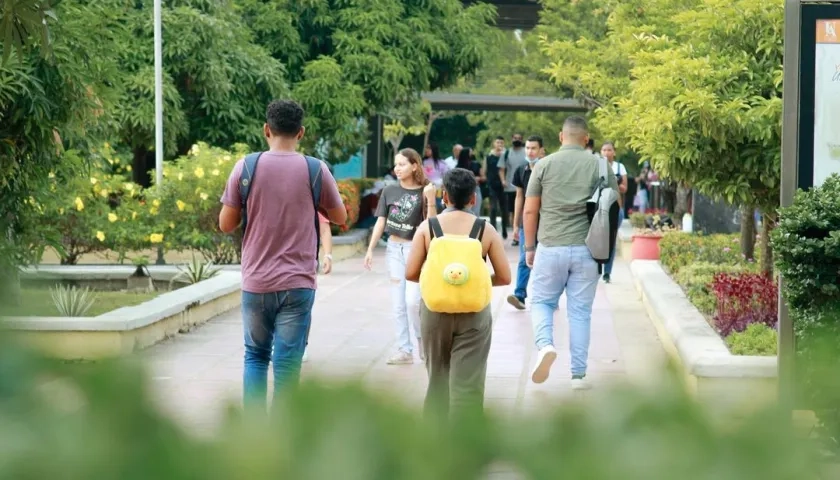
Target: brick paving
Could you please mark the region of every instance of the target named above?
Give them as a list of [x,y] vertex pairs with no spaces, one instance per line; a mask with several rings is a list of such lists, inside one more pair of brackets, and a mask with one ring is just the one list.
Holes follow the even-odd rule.
[[[320,277],[313,317],[308,362],[304,364],[303,375],[305,379],[360,381],[368,388],[415,407],[421,406],[426,384],[425,368],[417,358],[415,365],[387,366],[384,361],[394,350],[394,330],[390,316],[389,284],[383,251],[380,247],[375,258],[373,272],[363,271],[361,257],[335,264],[333,274]],[[162,408],[190,430],[199,434],[212,432],[229,404],[238,404],[241,392],[243,346],[240,313],[235,311],[212,320],[202,327],[163,342],[143,352],[152,376],[153,389]],[[533,384],[528,377],[536,355],[528,310],[519,312],[505,302],[513,287],[494,288],[494,327],[492,348],[488,363],[486,394],[486,407],[502,414],[529,413],[557,404],[572,394],[570,386],[568,342],[564,300],[555,318],[558,357],[548,381],[540,385]],[[652,378],[664,361],[665,354],[635,290],[627,264],[617,258],[610,285],[600,284],[594,305],[588,378],[596,389],[623,381],[642,383]],[[518,255],[516,248],[507,247],[514,274]]]

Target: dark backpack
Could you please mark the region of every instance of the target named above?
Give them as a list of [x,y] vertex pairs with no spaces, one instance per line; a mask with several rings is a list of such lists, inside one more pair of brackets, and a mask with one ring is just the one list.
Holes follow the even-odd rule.
[[[304,156],[307,163],[309,175],[309,181],[314,209],[315,210],[314,221],[316,236],[316,262],[319,257],[320,245],[320,220],[318,214],[318,207],[320,202],[322,185],[322,161],[310,156]],[[247,201],[256,171],[259,160],[263,152],[248,154],[244,159],[244,163],[239,182],[239,189],[241,200],[241,209],[242,229],[244,234],[247,227]]]

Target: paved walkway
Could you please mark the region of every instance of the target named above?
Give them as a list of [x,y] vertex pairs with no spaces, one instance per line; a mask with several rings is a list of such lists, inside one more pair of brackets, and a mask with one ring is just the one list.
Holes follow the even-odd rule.
[[[379,249],[371,272],[363,271],[361,257],[335,264],[333,274],[320,277],[310,338],[309,361],[303,367],[304,378],[359,380],[372,390],[388,394],[417,407],[421,406],[426,384],[425,368],[417,358],[415,365],[389,366],[384,361],[394,350],[394,330],[390,316],[390,296],[383,249]],[[243,348],[240,316],[237,310],[222,316],[195,330],[159,344],[143,352],[149,363],[156,393],[163,408],[196,433],[211,433],[228,403],[240,401]],[[532,384],[528,377],[536,355],[528,311],[518,311],[506,303],[506,296],[514,290],[512,286],[495,288],[493,301],[494,327],[492,349],[489,357],[486,390],[486,406],[503,414],[529,412],[558,403],[571,394],[567,329],[564,300],[555,318],[558,357],[548,381],[541,385]],[[664,352],[634,288],[627,264],[617,260],[611,285],[600,283],[594,307],[588,378],[596,389],[618,381],[645,382],[664,361]],[[518,251],[508,247],[514,274]]]

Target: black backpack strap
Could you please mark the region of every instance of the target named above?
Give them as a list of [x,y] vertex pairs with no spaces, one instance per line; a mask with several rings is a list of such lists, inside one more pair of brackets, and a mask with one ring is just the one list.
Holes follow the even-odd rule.
[[322,161],[313,157],[308,156],[304,156],[307,163],[311,194],[315,212],[314,220],[316,236],[316,263],[319,258],[321,237],[320,239],[320,219],[318,213],[320,203],[322,186]]
[[429,223],[431,236],[432,239],[437,238],[443,237],[442,229],[438,219],[435,217],[431,217],[428,219]]
[[484,232],[486,223],[484,219],[477,217],[470,232],[469,237],[481,241],[483,237]]
[[253,182],[253,180],[259,160],[262,154],[262,152],[248,154],[244,159],[243,164],[243,168],[240,175],[239,187],[241,210],[241,224],[243,232],[246,230],[248,221],[247,218],[247,202]]

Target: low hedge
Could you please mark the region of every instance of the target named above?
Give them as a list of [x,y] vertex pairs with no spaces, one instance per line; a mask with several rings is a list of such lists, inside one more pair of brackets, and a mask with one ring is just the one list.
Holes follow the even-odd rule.
[[[668,232],[660,242],[660,260],[663,266],[672,274],[676,274],[684,267],[699,262],[723,265],[737,265],[745,262],[745,257],[740,251],[739,237],[735,235],[720,234],[704,235],[694,233],[674,232]],[[751,263],[758,262],[758,258],[746,262]]]

